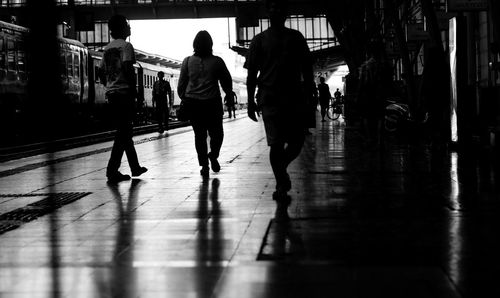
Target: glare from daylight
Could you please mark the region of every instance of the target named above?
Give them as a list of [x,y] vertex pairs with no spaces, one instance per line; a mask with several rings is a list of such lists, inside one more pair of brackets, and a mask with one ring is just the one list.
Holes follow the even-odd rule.
[[235,23],[235,18],[213,18],[211,19],[181,19],[159,20],[130,20],[131,30],[130,40],[136,49],[150,53],[155,54],[182,61],[187,56],[192,55],[193,51],[192,43],[195,36],[200,30],[205,30],[209,32],[212,37],[214,44],[213,46],[214,54],[223,58],[233,77],[246,78],[246,72],[243,68],[244,58],[233,51],[229,47],[236,44]]

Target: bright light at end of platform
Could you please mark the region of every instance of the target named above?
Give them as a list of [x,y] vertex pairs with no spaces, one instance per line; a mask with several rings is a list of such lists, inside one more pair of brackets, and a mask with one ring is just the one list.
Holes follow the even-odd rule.
[[236,27],[234,18],[213,18],[211,19],[180,19],[158,20],[130,20],[131,30],[130,41],[136,49],[174,59],[178,60],[182,60],[186,57],[193,54],[193,40],[198,31],[205,30],[209,32],[213,40],[213,50],[214,54],[223,58],[232,75],[236,77],[246,77],[246,72],[243,67],[243,58],[229,48],[236,43]]
[[346,65],[341,65],[335,70],[329,78],[327,82],[331,89],[332,95],[338,87],[338,89],[342,92],[343,95],[345,93],[344,86],[344,78],[349,72],[348,66]]

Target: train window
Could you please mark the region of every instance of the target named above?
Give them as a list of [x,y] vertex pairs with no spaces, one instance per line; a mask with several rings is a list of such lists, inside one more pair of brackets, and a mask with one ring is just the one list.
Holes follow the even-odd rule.
[[3,37],[0,37],[0,69],[5,69],[5,56],[4,41]]
[[61,77],[65,77],[66,75],[67,70],[66,67],[66,57],[65,52],[61,50],[60,61],[60,71]]
[[67,75],[69,76],[73,76],[73,57],[71,52],[68,52],[66,56],[67,68]]
[[12,71],[16,71],[15,52],[15,42],[12,40],[8,40],[7,43],[7,69]]
[[94,68],[94,74],[95,82],[98,83],[100,82],[99,73],[99,66],[96,65]]
[[22,48],[24,47],[19,43],[18,42],[17,57],[17,68],[19,72],[25,72],[26,70],[26,61],[25,52]]
[[87,58],[87,53],[83,52],[82,55],[82,65],[83,69],[84,77],[87,77],[88,75],[87,61],[88,57]]
[[74,74],[77,79],[80,75],[80,58],[79,53],[75,53],[74,56]]

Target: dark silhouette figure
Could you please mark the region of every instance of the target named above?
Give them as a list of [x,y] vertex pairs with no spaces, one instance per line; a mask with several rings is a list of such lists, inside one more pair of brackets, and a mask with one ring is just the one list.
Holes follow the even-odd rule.
[[171,92],[171,87],[168,81],[164,80],[164,72],[160,71],[157,75],[158,76],[158,80],[154,82],[153,86],[152,97],[153,103],[156,109],[156,116],[158,124],[158,129],[159,133],[163,133],[166,130],[168,130],[169,112],[169,99]]
[[428,112],[428,121],[431,132],[431,138],[432,144],[435,148],[439,148],[445,145],[446,141],[450,136],[447,130],[447,124],[450,120],[449,115],[450,85],[449,80],[450,74],[449,67],[446,63],[446,56],[442,49],[435,47],[430,47],[427,52],[426,61],[424,70],[421,94],[423,98],[423,107],[424,111]]
[[224,101],[226,108],[228,112],[228,117],[231,118],[236,118],[236,113],[235,115],[236,107],[236,101],[237,99],[235,94],[231,94],[227,96],[225,96]]
[[377,146],[382,145],[382,123],[385,111],[385,100],[392,88],[392,80],[390,70],[384,60],[382,53],[381,43],[377,41],[370,41],[367,48],[367,60],[360,66],[359,75],[358,98],[358,108],[363,119],[363,127],[367,140],[368,146]]
[[338,87],[334,93],[334,97],[335,101],[336,102],[340,103],[341,101],[341,97],[342,95],[340,91],[339,92],[339,88]]
[[325,118],[328,107],[330,103],[331,95],[328,84],[325,83],[325,78],[321,77],[319,78],[320,82],[318,85],[319,100],[320,104],[321,112],[322,122],[326,121]]
[[[287,171],[288,165],[299,155],[305,138],[304,134],[307,127],[307,120],[303,113],[308,110],[314,91],[314,83],[310,52],[306,41],[299,31],[291,29],[285,27],[287,2],[278,0],[270,0],[265,3],[270,20],[270,27],[254,37],[249,48],[245,64],[248,71],[247,81],[248,101],[248,115],[253,121],[257,121],[256,115],[262,114],[267,138],[267,142],[270,147],[270,161],[276,181],[276,190],[273,195],[273,199],[278,200],[287,199],[287,193],[291,188],[291,181]],[[258,91],[256,96],[255,91],[258,86]]]
[[121,15],[114,15],[109,19],[108,24],[111,36],[114,39],[105,47],[102,59],[99,66],[99,74],[101,81],[106,87],[106,97],[111,106],[116,128],[115,137],[111,154],[107,167],[107,173],[108,181],[113,182],[118,182],[130,179],[130,175],[125,175],[119,172],[122,156],[125,151],[132,175],[133,176],[139,176],[148,170],[144,167],[140,166],[132,137],[133,137],[133,121],[135,112],[136,84],[136,78],[133,65],[135,62],[135,53],[132,44],[125,40],[130,34],[130,27],[126,18]]
[[[218,159],[223,140],[223,112],[222,100],[219,86],[219,82],[226,96],[233,95],[232,84],[232,78],[222,58],[213,55],[212,50],[213,42],[210,34],[206,31],[199,31],[193,41],[194,54],[184,59],[182,65],[178,85],[178,94],[183,101],[189,102],[191,117],[190,121],[194,131],[195,137],[195,145],[198,156],[198,161],[201,168],[200,174],[206,178],[209,174],[209,159],[213,172],[220,172],[220,166]],[[207,132],[210,137],[210,152],[208,152],[207,145]]]

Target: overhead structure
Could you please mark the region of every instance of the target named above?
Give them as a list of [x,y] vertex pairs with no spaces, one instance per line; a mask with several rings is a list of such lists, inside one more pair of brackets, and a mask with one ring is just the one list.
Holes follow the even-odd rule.
[[170,58],[160,55],[148,53],[137,49],[135,49],[136,58],[137,60],[156,65],[158,65],[175,69],[180,69],[182,62],[182,61]]

